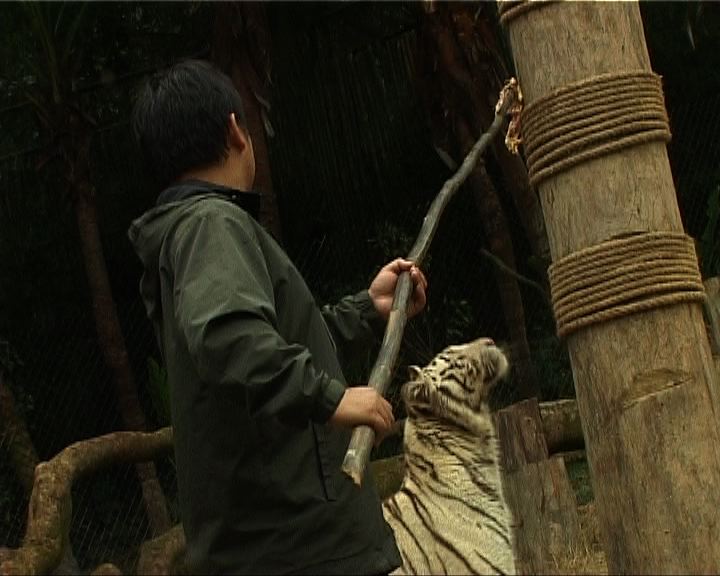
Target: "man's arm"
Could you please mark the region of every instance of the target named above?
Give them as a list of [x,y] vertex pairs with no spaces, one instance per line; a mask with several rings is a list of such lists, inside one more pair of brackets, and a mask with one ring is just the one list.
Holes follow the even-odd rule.
[[425,307],[427,282],[423,273],[409,261],[398,258],[382,268],[372,282],[369,289],[344,298],[336,305],[323,307],[322,313],[336,343],[341,360],[344,364],[351,361],[368,349],[375,337],[381,337],[391,308],[399,275],[408,270],[414,285],[414,290],[410,304],[409,317],[416,315]]
[[250,415],[257,418],[276,417],[302,426],[309,420],[324,422],[334,413],[345,392],[344,385],[313,366],[311,355],[305,347],[285,342],[278,332],[270,277],[263,257],[254,239],[243,225],[242,216],[232,211],[216,211],[208,209],[182,223],[175,234],[172,247],[175,315],[198,373],[204,381],[237,390],[238,398],[245,404]]
[[373,389],[365,386],[346,389],[344,385],[313,366],[310,353],[305,347],[285,342],[276,329],[277,321],[273,304],[271,280],[263,257],[254,238],[245,229],[240,216],[226,211],[220,213],[207,211],[178,228],[172,248],[175,314],[200,377],[207,382],[234,390],[239,401],[244,402],[251,417],[258,418],[274,417],[303,426],[310,420],[346,427],[364,424],[373,427],[378,438],[384,437],[390,430],[394,421],[390,404]]
[[367,290],[364,290],[355,294],[344,297],[335,305],[326,305],[321,309],[322,315],[331,333],[337,348],[338,356],[342,366],[346,367],[367,352],[375,341],[382,337],[385,321],[376,310]]

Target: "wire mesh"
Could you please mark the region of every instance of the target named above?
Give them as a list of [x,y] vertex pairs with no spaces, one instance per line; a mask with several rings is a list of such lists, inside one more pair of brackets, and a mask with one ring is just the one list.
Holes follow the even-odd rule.
[[[401,36],[388,43],[341,56],[317,57],[313,73],[321,93],[300,93],[292,106],[280,103],[272,114],[277,134],[297,135],[298,145],[341,149],[328,156],[339,164],[331,168],[305,161],[305,173],[294,169],[291,145],[273,148],[274,173],[285,230],[285,247],[321,303],[364,287],[383,261],[406,253],[419,228],[427,205],[447,174],[433,150],[409,94],[412,88],[398,80],[413,64],[408,36]],[[31,153],[3,161],[4,211],[12,204],[29,221],[33,215],[13,189],[33,194],[47,205],[42,212],[30,253],[48,267],[54,259],[65,263],[65,276],[56,279],[60,297],[54,301],[47,286],[35,286],[29,295],[16,295],[9,286],[0,286],[1,295],[14,295],[28,311],[23,322],[2,324],[0,335],[12,345],[20,361],[9,372],[9,382],[40,459],[45,461],[73,442],[118,430],[121,424],[109,374],[99,350],[75,239],[60,200],[52,198],[33,173],[36,158]],[[430,282],[428,310],[407,327],[396,378],[399,384],[408,364],[423,364],[446,345],[485,335],[507,342],[508,332],[501,310],[494,265],[479,253],[487,240],[479,229],[477,210],[469,197],[459,196],[444,215],[426,265]],[[141,543],[150,535],[135,467],[128,465],[105,470],[78,481],[73,488],[72,547],[82,570],[110,561],[131,572]],[[718,183],[720,160],[720,99],[687,99],[669,104],[673,138],[669,149],[680,209],[688,233],[699,238],[707,224],[707,200],[710,188]],[[153,333],[136,290],[138,265],[127,264],[130,249],[122,226],[104,235],[112,280],[120,286],[116,303],[141,401],[152,427],[159,425],[149,396],[148,357],[159,358]],[[534,289],[521,285],[529,346],[545,400],[574,395],[570,366],[563,346],[555,337],[551,312]],[[0,445],[0,546],[18,547],[25,529],[27,498],[6,455],[15,438],[3,434]],[[104,211],[114,211],[123,201],[123,188],[131,189],[136,205],[143,203],[123,146],[102,146],[102,152],[115,158],[115,172],[102,200]],[[155,463],[175,522],[178,518],[173,464],[167,459]],[[389,117],[392,124],[376,136],[364,132],[363,114]],[[368,168],[379,155],[389,165],[401,166],[388,180],[374,179],[377,173]],[[518,254],[524,250],[518,215],[508,206],[507,214]],[[365,363],[347,378],[359,382],[372,366],[374,352],[369,350]],[[289,89],[295,81],[292,62],[278,79],[279,89]],[[498,392],[498,405],[513,400],[512,381]],[[353,104],[350,117],[338,116],[336,100]],[[306,220],[290,224],[289,214],[303,214],[303,207],[314,207]],[[17,260],[16,278],[35,270],[28,262]],[[377,155],[369,154],[360,138],[381,147]],[[299,124],[297,108],[313,113]],[[519,273],[533,275],[525,263],[518,261]],[[399,450],[395,443],[376,456]],[[111,136],[124,137],[122,127]],[[320,54],[332,54],[332,50],[318,49]]]

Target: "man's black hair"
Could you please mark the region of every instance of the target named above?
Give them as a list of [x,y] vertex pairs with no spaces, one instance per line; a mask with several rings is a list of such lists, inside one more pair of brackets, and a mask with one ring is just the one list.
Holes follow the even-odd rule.
[[206,166],[227,158],[228,150],[227,144],[229,115],[233,112],[240,127],[247,127],[241,97],[228,77],[208,62],[197,60],[185,60],[166,70],[154,74],[141,89],[136,100],[132,117],[133,130],[147,168],[158,187],[165,188],[188,170]]

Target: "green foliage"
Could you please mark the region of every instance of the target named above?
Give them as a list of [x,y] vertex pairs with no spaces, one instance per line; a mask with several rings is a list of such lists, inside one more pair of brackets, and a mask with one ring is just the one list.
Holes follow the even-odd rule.
[[707,221],[701,238],[702,268],[704,277],[712,277],[720,275],[720,183],[718,183],[710,193],[707,202]]
[[171,417],[170,388],[166,369],[162,366],[152,357],[148,357],[147,361],[148,381],[148,389],[152,405],[160,425],[165,426],[172,425]]
[[592,485],[592,481],[588,463],[585,458],[574,460],[567,460],[565,463],[570,483],[574,490],[577,503],[580,507],[589,503],[594,500]]

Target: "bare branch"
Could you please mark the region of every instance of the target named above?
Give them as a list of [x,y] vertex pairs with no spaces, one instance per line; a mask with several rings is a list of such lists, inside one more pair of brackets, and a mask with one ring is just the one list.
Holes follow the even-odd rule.
[[480,251],[481,255],[488,259],[502,271],[519,281],[537,290],[542,295],[544,303],[552,310],[552,303],[549,294],[543,286],[537,282],[521,274],[512,268],[505,264],[502,260],[483,247]]
[[143,575],[150,576],[158,575],[158,576],[176,573],[174,567],[185,552],[186,546],[185,536],[182,524],[177,524],[167,532],[154,539],[146,541],[142,544],[136,572]]
[[[513,106],[517,97],[517,82],[513,78],[502,90],[495,111],[495,117],[490,127],[477,141],[465,158],[457,172],[447,180],[431,205],[423,221],[419,235],[407,258],[417,265],[421,265],[431,242],[444,209],[459,188],[474,169],[479,158],[495,137],[504,121],[505,115]],[[369,385],[384,395],[391,378],[395,363],[397,359],[407,319],[407,309],[413,288],[409,273],[404,272],[399,277],[395,292],[395,296],[379,354],[369,379]],[[357,485],[361,484],[375,436],[372,428],[368,426],[355,427],[342,467],[343,471],[351,477]]]
[[98,469],[121,463],[147,462],[172,450],[172,428],[164,428],[153,433],[133,432],[117,432],[75,443],[66,448],[48,462],[42,462],[36,467],[34,485],[29,506],[26,535],[20,548],[7,551],[0,559],[0,575],[31,574],[49,573],[58,565],[68,541],[72,507],[71,490],[75,480]]

